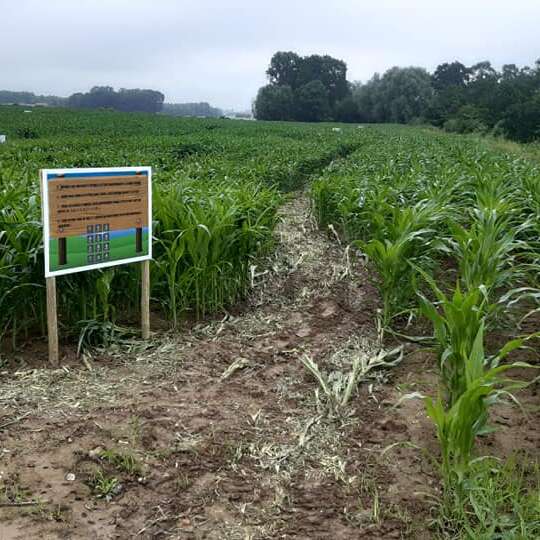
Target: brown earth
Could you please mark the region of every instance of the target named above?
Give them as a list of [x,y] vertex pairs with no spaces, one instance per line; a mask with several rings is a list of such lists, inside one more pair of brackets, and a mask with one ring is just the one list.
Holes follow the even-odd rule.
[[[409,400],[395,406],[402,396],[413,392],[435,393],[436,377],[433,355],[405,343],[402,362],[394,368],[369,371],[346,407],[330,411],[320,389],[300,360],[307,355],[325,372],[348,373],[353,358],[372,359],[382,350],[376,326],[377,295],[361,262],[350,262],[347,250],[314,229],[306,197],[300,196],[283,206],[276,254],[253,272],[253,293],[247,303],[222,319],[174,332],[158,332],[150,344],[134,343],[87,358],[85,367],[69,362],[62,369],[36,369],[36,359],[19,358],[19,368],[3,370],[0,385],[0,540],[37,538],[50,539],[170,538],[187,539],[341,539],[434,538],[429,522],[440,491],[437,471],[428,455],[438,455],[434,432],[419,401]],[[519,396],[527,416],[509,404],[499,405],[492,418],[501,429],[482,443],[482,449],[502,457],[519,448],[537,455],[540,447],[540,400],[534,388],[527,388]],[[43,355],[42,344],[30,349],[35,356]]]

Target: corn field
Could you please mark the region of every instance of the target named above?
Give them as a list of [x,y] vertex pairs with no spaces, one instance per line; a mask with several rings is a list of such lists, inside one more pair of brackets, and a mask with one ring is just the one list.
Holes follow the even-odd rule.
[[540,171],[539,164],[489,150],[487,146],[470,139],[440,135],[430,131],[379,128],[367,131],[363,146],[347,158],[336,162],[312,186],[311,194],[314,213],[321,228],[335,227],[346,241],[354,244],[368,257],[377,273],[377,282],[383,302],[382,317],[385,326],[399,325],[403,316],[416,306],[423,279],[418,268],[442,282],[467,290],[482,288],[487,299],[486,307],[492,321],[498,315],[508,315],[509,299],[520,291],[537,289],[539,285],[540,229]]
[[[0,148],[0,337],[14,348],[26,337],[46,332],[42,234],[38,172],[43,167],[92,167],[135,164],[151,164],[154,170],[155,263],[152,269],[152,304],[176,326],[182,318],[202,316],[219,311],[244,297],[249,283],[249,267],[271,248],[278,207],[287,192],[302,186],[309,176],[319,172],[336,157],[345,156],[359,145],[359,136],[352,128],[338,137],[329,127],[241,124],[224,120],[184,120],[146,115],[128,115],[106,112],[78,112],[37,108],[31,115],[16,107],[1,107],[0,125],[9,142]],[[89,342],[107,341],[118,327],[117,322],[128,322],[137,316],[139,302],[138,269],[133,265],[78,274],[62,278],[59,288],[59,311],[64,334],[72,333]]]
[[[0,351],[16,351],[31,338],[47,335],[39,169],[52,168],[149,165],[153,168],[153,261],[151,269],[151,302],[154,315],[160,314],[172,328],[222,312],[248,296],[254,266],[269,264],[264,257],[279,248],[276,231],[281,205],[305,188],[313,218],[322,232],[310,232],[326,242],[323,234],[345,246],[350,269],[363,260],[378,293],[379,309],[370,314],[379,329],[378,346],[393,344],[389,351],[355,358],[348,373],[322,369],[308,353],[296,359],[321,389],[315,391],[317,407],[332,419],[347,414],[347,427],[356,421],[349,408],[361,379],[374,367],[392,368],[405,359],[403,341],[417,342],[429,348],[439,387],[405,395],[403,399],[421,399],[439,443],[438,463],[442,488],[438,509],[439,531],[454,538],[502,538],[535,538],[540,532],[537,487],[529,488],[522,463],[480,455],[478,440],[492,432],[490,409],[499,402],[517,400],[514,393],[536,383],[540,318],[540,163],[515,145],[508,153],[489,140],[444,134],[431,128],[395,126],[341,126],[220,120],[182,119],[139,114],[35,108],[30,115],[18,107],[0,107],[0,133],[7,133],[7,143],[0,145]],[[82,348],[109,345],[133,330],[139,315],[140,276],[137,264],[60,276],[58,288],[61,334]],[[226,371],[227,377],[250,361],[237,356]],[[322,413],[308,422],[299,446],[309,439],[307,431],[324,417]],[[513,367],[528,375],[522,380],[508,374]],[[286,354],[300,351],[306,342],[301,341]],[[489,493],[501,494],[494,508]],[[503,515],[496,528],[490,524]],[[255,426],[261,410],[252,419]]]
[[[490,470],[504,470],[491,465],[480,466],[475,449],[478,438],[494,430],[489,421],[489,409],[501,399],[515,399],[511,393],[534,383],[534,366],[521,360],[523,348],[529,345],[538,359],[538,318],[540,302],[540,165],[517,156],[493,151],[485,141],[461,137],[451,137],[428,130],[392,127],[366,130],[365,144],[346,158],[335,162],[311,187],[311,200],[313,212],[321,229],[335,231],[369,262],[381,300],[379,322],[389,335],[431,343],[437,359],[440,387],[436,396],[409,395],[424,400],[427,414],[433,422],[441,448],[440,464],[444,487],[441,513],[452,523],[443,523],[443,530],[461,520],[471,537],[490,537],[481,526],[474,533],[470,515],[479,519],[478,506],[471,502],[476,493],[486,489]],[[512,368],[523,368],[531,374],[526,381],[509,378],[505,373]],[[521,539],[539,531],[534,521],[521,526]],[[508,337],[508,341],[500,347],[491,338],[492,331]],[[426,324],[431,325],[432,336],[409,336],[416,329],[420,334]]]

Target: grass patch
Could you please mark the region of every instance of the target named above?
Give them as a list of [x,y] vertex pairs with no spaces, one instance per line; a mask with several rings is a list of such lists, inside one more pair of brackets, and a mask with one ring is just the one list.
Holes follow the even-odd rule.
[[142,472],[142,466],[133,454],[119,452],[113,449],[107,449],[100,452],[99,455],[100,459],[113,466],[117,471],[125,473],[132,476],[140,475]]
[[493,458],[480,459],[472,466],[463,493],[455,492],[445,495],[439,507],[437,526],[443,538],[462,538],[478,540],[526,540],[540,537],[540,469],[538,461],[529,461],[513,456],[503,463]]

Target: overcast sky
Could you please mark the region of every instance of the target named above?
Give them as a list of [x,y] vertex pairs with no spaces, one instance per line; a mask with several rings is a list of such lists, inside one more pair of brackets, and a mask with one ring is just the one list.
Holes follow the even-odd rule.
[[265,83],[265,71],[273,52],[280,50],[292,50],[302,54],[329,54],[347,62],[349,80],[364,80],[393,66],[420,65],[432,71],[439,63],[457,59],[468,65],[488,58],[498,68],[504,63],[531,64],[540,56],[540,0],[237,0],[0,0],[0,89],[21,90],[65,96],[98,85],[160,89],[168,102],[205,101],[223,108],[248,109],[259,87]]

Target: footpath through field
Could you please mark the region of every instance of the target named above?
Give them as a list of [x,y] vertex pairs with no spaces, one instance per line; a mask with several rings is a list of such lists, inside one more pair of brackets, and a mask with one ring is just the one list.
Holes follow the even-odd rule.
[[[316,383],[300,361],[306,355],[316,361],[322,371],[340,373],[355,355],[373,356],[378,350],[375,324],[376,296],[361,263],[351,263],[343,246],[316,230],[310,215],[308,197],[301,192],[282,207],[275,254],[252,272],[253,292],[248,301],[224,318],[177,333],[158,333],[148,349],[119,350],[108,364],[87,359],[87,367],[12,372],[0,382],[0,476],[8,503],[0,505],[0,538],[210,538],[214,539],[333,538],[430,538],[424,529],[437,476],[419,451],[408,447],[384,448],[403,441],[436,447],[430,425],[426,422],[420,405],[412,401],[398,410],[391,408],[402,392],[433,387],[432,359],[410,349],[405,363],[390,373],[380,372],[362,386],[344,413],[331,417],[315,400]],[[525,425],[506,430],[507,438],[522,436]]]

